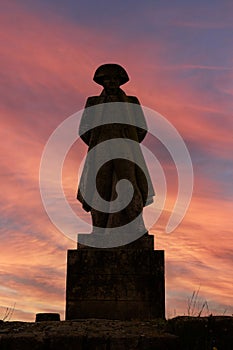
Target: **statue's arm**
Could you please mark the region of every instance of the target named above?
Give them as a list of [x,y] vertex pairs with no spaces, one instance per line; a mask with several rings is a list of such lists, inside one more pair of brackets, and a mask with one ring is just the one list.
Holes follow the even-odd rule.
[[139,101],[137,97],[133,96],[129,96],[130,98],[130,102],[136,104],[137,104],[141,107],[137,108],[137,112],[135,116],[137,123],[137,125],[139,125],[142,127],[137,127],[137,134],[139,143],[141,143],[145,137],[147,133],[148,127],[147,129],[147,125],[144,114]]
[[[90,121],[90,117],[88,117],[89,111],[88,112],[88,107],[90,107],[96,104],[96,97],[94,96],[92,97],[88,97],[87,101],[86,102],[85,107],[81,120],[79,128],[79,134],[82,140],[88,145],[89,145],[91,134],[91,128]],[[85,130],[89,130],[87,131],[85,133]]]

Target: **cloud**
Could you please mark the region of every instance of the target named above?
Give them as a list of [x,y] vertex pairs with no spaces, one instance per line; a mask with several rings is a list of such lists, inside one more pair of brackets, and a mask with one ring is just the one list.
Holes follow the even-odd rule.
[[[1,207],[0,304],[5,307],[17,304],[13,319],[34,320],[36,311],[59,311],[63,316],[67,249],[75,248],[75,243],[60,233],[49,220],[44,210],[40,197],[38,179],[40,160],[45,143],[56,126],[71,114],[82,108],[87,96],[99,94],[101,89],[92,82],[92,75],[97,66],[105,62],[120,62],[130,74],[131,81],[123,87],[128,95],[137,95],[143,104],[160,112],[176,127],[187,144],[194,164],[195,184],[191,206],[179,227],[170,235],[164,235],[164,229],[176,199],[177,182],[175,166],[167,151],[155,140],[149,137],[145,143],[157,156],[165,171],[169,190],[165,209],[158,222],[150,231],[155,234],[156,248],[166,249],[166,277],[168,308],[172,309],[175,304],[179,313],[186,311],[187,297],[201,285],[201,296],[211,302],[212,307],[219,312],[226,307],[231,313],[231,275],[232,257],[228,248],[232,246],[231,161],[232,137],[231,133],[232,113],[231,65],[224,60],[208,59],[208,53],[201,46],[197,46],[198,38],[190,51],[185,46],[190,37],[176,32],[174,39],[170,37],[171,31],[155,36],[153,31],[145,32],[139,27],[140,34],[136,41],[132,26],[130,32],[113,30],[114,24],[107,32],[102,26],[98,29],[78,23],[68,17],[44,11],[44,16],[32,6],[24,6],[20,3],[10,1],[1,14],[1,23],[4,29],[1,33],[2,45],[1,65],[2,69],[0,90],[1,102],[0,118],[2,123],[1,134],[2,145],[1,172]],[[63,173],[64,192],[71,206],[78,215],[87,220],[89,215],[83,212],[80,204],[76,201],[77,173],[80,162],[87,149],[78,141],[71,149],[64,164]],[[185,25],[183,12],[178,19]],[[150,211],[151,216],[156,207],[156,200]],[[172,8],[168,15],[172,26]],[[148,25],[154,27],[149,16]],[[132,23],[139,21],[131,18]],[[149,12],[145,8],[143,15]]]

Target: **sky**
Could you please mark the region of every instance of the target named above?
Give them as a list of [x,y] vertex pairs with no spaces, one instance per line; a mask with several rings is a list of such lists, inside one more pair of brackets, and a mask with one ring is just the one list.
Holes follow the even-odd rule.
[[[127,94],[137,96],[142,105],[159,112],[175,127],[184,140],[192,159],[194,175],[194,185],[191,203],[185,216],[177,228],[169,235],[164,231],[177,195],[177,178],[176,169],[168,152],[155,140],[145,139],[145,146],[149,147],[160,163],[165,172],[168,190],[165,208],[158,220],[149,231],[155,238],[155,249],[165,249],[166,271],[166,316],[171,317],[188,314],[188,301],[194,291],[198,291],[198,302],[194,313],[199,311],[205,300],[208,305],[202,314],[233,315],[232,285],[233,241],[233,185],[232,127],[233,95],[233,2],[229,0],[149,0],[145,1],[121,0],[117,1],[31,0],[3,0],[1,4],[0,21],[0,68],[1,167],[0,311],[0,319],[4,317],[7,308],[15,308],[10,320],[34,321],[36,312],[59,312],[64,320],[65,300],[66,261],[67,249],[75,249],[76,244],[53,225],[42,204],[39,186],[39,172],[42,153],[48,138],[61,122],[84,107],[87,97],[100,94],[102,88],[92,81],[95,69],[103,63],[119,63],[126,69],[131,80],[122,87]],[[79,140],[71,148],[64,163],[63,172],[63,189],[69,204],[78,215],[89,220],[76,200],[78,166],[88,150]],[[156,208],[156,197],[149,214],[154,215]]]

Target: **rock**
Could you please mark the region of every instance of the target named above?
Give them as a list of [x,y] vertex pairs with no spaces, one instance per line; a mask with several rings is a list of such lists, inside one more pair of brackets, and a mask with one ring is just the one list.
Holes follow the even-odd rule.
[[56,313],[37,313],[36,316],[36,322],[53,321],[60,321],[60,314]]

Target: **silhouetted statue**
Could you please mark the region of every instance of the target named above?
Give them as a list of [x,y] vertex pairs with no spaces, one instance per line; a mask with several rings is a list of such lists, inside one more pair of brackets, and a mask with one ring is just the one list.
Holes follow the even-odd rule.
[[[125,70],[120,66],[116,64],[104,64],[96,70],[93,80],[104,87],[100,96],[93,96],[88,98],[86,103],[84,112],[80,124],[79,133],[82,139],[88,146],[88,153],[97,146],[95,158],[91,160],[87,158],[83,170],[79,186],[77,198],[82,204],[85,211],[91,212],[92,220],[94,227],[110,228],[122,226],[132,222],[135,218],[139,218],[135,229],[140,230],[146,230],[143,223],[142,214],[143,207],[153,202],[154,191],[142,153],[139,143],[145,138],[147,132],[147,128],[145,119],[137,97],[126,95],[120,86],[127,82],[129,78]],[[131,201],[125,208],[117,212],[113,212],[109,213],[108,210],[97,210],[92,203],[98,201],[96,192],[89,188],[94,180],[100,196],[109,203],[117,199],[116,184],[123,179],[129,180],[133,187],[134,193]],[[119,138],[119,147],[124,156],[115,158],[114,154],[116,148],[116,142],[111,149],[111,144],[98,150],[102,142]],[[99,170],[98,165],[106,155],[109,160],[102,165]],[[121,198],[126,200],[128,195],[127,191],[124,191]],[[140,160],[141,168],[135,163]],[[88,107],[98,106],[97,110]],[[86,199],[88,193],[88,202]],[[114,102],[122,102],[118,104]]]

